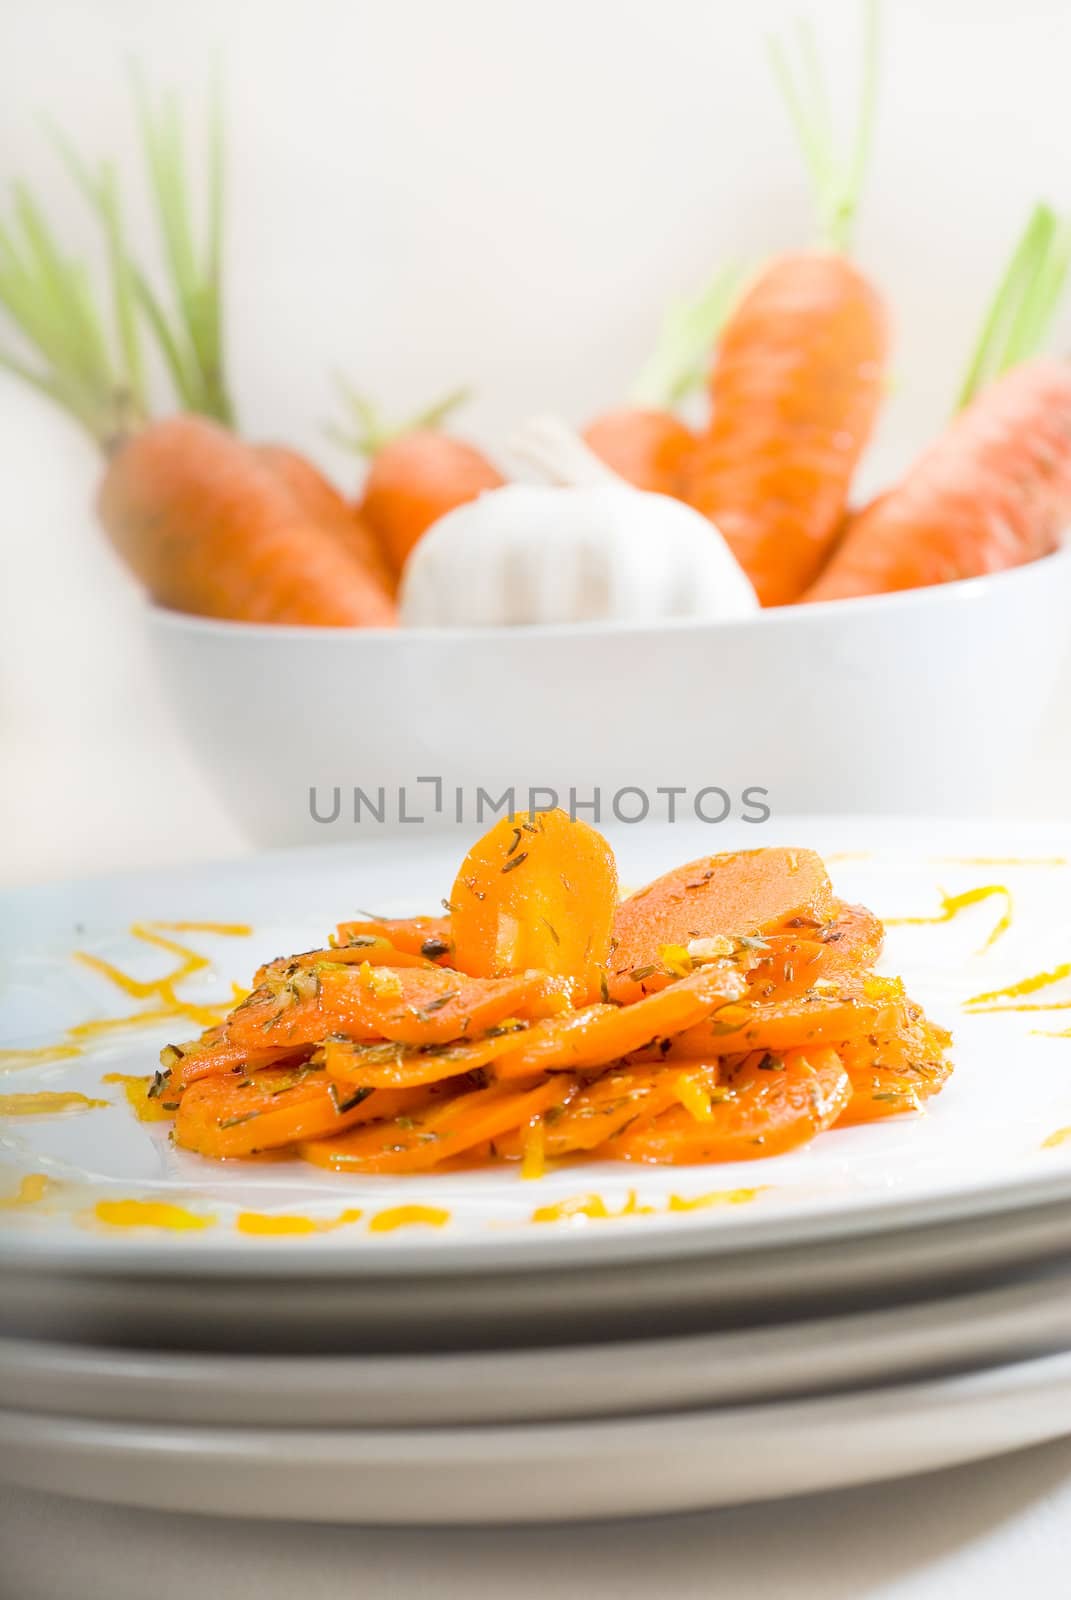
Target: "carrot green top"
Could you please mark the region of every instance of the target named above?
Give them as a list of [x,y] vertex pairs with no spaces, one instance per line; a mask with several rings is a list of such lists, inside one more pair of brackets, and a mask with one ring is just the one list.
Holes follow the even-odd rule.
[[988,382],[1040,351],[1064,296],[1071,267],[1071,219],[1058,216],[1048,204],[1038,203],[1032,210],[999,281],[990,304],[958,398],[957,409],[965,407]]
[[838,150],[827,83],[820,59],[814,25],[802,19],[797,25],[794,64],[789,44],[771,37],[769,44],[772,66],[797,135],[812,184],[824,246],[845,253],[849,249],[863,183],[871,152],[877,93],[878,63],[877,0],[864,0],[862,67],[856,123],[847,153]]
[[194,243],[181,121],[176,100],[169,96],[157,112],[140,82],[136,86],[140,125],[173,305],[167,309],[129,249],[124,226],[117,169],[112,161],[89,164],[70,141],[53,129],[56,147],[100,225],[104,249],[105,293],[95,286],[85,262],[69,255],[28,186],[15,183],[12,220],[0,224],[0,301],[25,349],[0,347],[0,366],[44,394],[82,424],[105,449],[147,421],[150,411],[141,336],[144,319],[161,350],[179,405],[228,424],[233,421],[222,354],[222,293],[223,135],[219,96],[214,95],[209,136],[209,217],[203,259]]

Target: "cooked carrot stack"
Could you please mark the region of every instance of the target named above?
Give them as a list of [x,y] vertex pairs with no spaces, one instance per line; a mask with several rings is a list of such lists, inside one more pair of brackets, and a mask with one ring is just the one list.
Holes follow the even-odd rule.
[[553,810],[500,821],[465,856],[445,916],[344,922],[326,948],[270,962],[255,974],[255,988],[223,1021],[190,1044],[166,1047],[152,1093],[174,1116],[174,1140],[185,1148],[219,1160],[287,1150],[326,1168],[365,1173],[411,1173],[522,1159],[529,1173],[543,1160],[586,1156],[660,1163],[698,1163],[751,1159],[789,1151],[833,1127],[918,1110],[949,1076],[948,1033],[928,1020],[896,980],[874,974],[884,931],[871,912],[836,899],[822,860],[810,850],[763,849],[710,856],[678,868],[618,903],[614,854],[588,825]]

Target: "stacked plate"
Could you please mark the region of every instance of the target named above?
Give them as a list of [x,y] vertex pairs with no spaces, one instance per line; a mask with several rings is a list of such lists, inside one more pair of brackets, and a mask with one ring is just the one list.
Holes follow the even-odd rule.
[[[108,1075],[149,1071],[155,1037],[123,1029],[76,1056],[27,1059],[0,1088],[117,1097],[116,1105],[76,1115],[5,1117],[0,1093],[0,1200],[0,1265],[0,1477],[55,1491],[171,1510],[371,1522],[509,1521],[650,1513],[794,1493],[941,1466],[1070,1432],[1071,1428],[1071,1044],[1059,1025],[1071,988],[1058,969],[1066,937],[1071,841],[1040,830],[895,830],[869,823],[780,826],[779,837],[841,853],[836,887],[890,918],[935,918],[892,928],[887,964],[956,1036],[956,1074],[929,1116],[834,1132],[794,1155],[712,1170],[569,1166],[527,1183],[512,1171],[356,1181],[286,1162],[214,1169],[170,1149],[159,1127],[135,1121]],[[217,980],[242,979],[263,955],[306,946],[353,903],[389,909],[413,855],[383,849],[263,858],[235,867],[9,896],[12,980],[0,1003],[0,1039],[40,1050],[100,1005],[99,977],[68,964],[76,946],[145,976],[160,953],[124,932],[143,918],[253,925],[254,934],[187,932],[214,959]],[[633,879],[710,845],[677,829],[646,843],[654,858],[624,862]],[[419,861],[423,903],[434,903],[455,851]],[[944,918],[938,887],[966,899],[964,914]],[[281,921],[279,905],[302,908],[302,923]]]

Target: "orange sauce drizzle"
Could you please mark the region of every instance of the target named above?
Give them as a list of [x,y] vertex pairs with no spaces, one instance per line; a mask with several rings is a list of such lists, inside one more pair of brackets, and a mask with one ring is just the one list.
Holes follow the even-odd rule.
[[622,1207],[610,1208],[600,1194],[585,1194],[570,1196],[534,1210],[530,1219],[533,1223],[552,1223],[577,1220],[611,1220],[629,1216],[666,1214],[710,1209],[719,1206],[746,1203],[756,1198],[767,1186],[714,1191],[694,1196],[671,1194],[663,1205],[647,1205],[639,1203],[636,1191],[630,1190]]
[[547,1167],[545,1152],[545,1124],[541,1115],[533,1119],[526,1130],[523,1146],[520,1174],[522,1179],[529,1180],[537,1179],[545,1174]]
[[1004,1000],[1019,1000],[1071,977],[1071,961],[1046,971],[1025,978],[1009,986],[977,995],[966,1001],[964,1005],[983,1011],[1027,1011],[1071,1009],[1071,1001],[1051,1002],[1028,1002],[1024,1004],[998,1005],[992,1003]]
[[288,1215],[252,1212],[242,1212],[237,1216],[235,1226],[239,1232],[252,1236],[303,1236],[326,1233],[359,1221],[364,1214],[360,1209],[347,1209],[334,1218],[318,1219],[302,1215]]
[[19,1209],[33,1206],[42,1202],[57,1185],[54,1180],[42,1173],[31,1173],[23,1177],[15,1194],[0,1199],[0,1209]]
[[0,1095],[0,1117],[29,1116],[65,1113],[74,1110],[82,1110],[107,1107],[112,1103],[107,1100],[92,1098],[79,1092],[39,1091],[30,1093]]
[[375,1233],[395,1231],[400,1228],[420,1225],[438,1227],[446,1225],[451,1219],[451,1212],[438,1207],[412,1204],[385,1209],[373,1215],[369,1222],[369,1231]]
[[1012,895],[1005,885],[991,884],[964,891],[956,895],[950,895],[940,892],[942,909],[936,915],[893,918],[884,918],[885,926],[916,926],[944,924],[951,921],[964,910],[992,898],[1003,898],[1004,910],[988,937],[977,953],[981,954],[991,948],[1011,926],[1013,909]]
[[1071,1127],[1063,1127],[1053,1132],[1044,1139],[1041,1146],[1042,1149],[1055,1148],[1071,1140]]
[[172,1121],[173,1112],[165,1110],[158,1099],[150,1097],[149,1092],[154,1080],[152,1076],[139,1076],[114,1072],[103,1075],[102,1082],[106,1084],[118,1084],[122,1086],[127,1102],[137,1119],[142,1122]]
[[69,1027],[61,1043],[36,1049],[0,1050],[0,1072],[80,1056],[86,1041],[110,1033],[181,1018],[202,1029],[220,1021],[235,1003],[245,997],[245,991],[233,984],[231,998],[225,1003],[205,1005],[183,1000],[176,986],[192,975],[210,969],[210,960],[186,945],[166,936],[175,933],[208,933],[228,937],[248,937],[252,932],[250,925],[192,921],[162,922],[134,922],[129,933],[137,940],[174,956],[178,964],[169,972],[154,980],[137,979],[112,963],[88,952],[74,951],[74,959],[108,981],[132,998],[153,1002],[134,1013],[122,1016],[94,1019]]
[[216,1221],[216,1216],[196,1213],[186,1208],[171,1203],[151,1200],[128,1199],[124,1200],[106,1200],[97,1202],[90,1214],[91,1220],[115,1228],[152,1228],[170,1231],[199,1231],[212,1227]]

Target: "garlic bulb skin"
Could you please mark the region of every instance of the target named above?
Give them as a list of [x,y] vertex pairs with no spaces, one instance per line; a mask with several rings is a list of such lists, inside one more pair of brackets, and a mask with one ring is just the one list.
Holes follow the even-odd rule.
[[427,531],[409,557],[399,596],[401,622],[407,626],[473,627],[614,621],[646,623],[685,618],[727,620],[751,615],[759,609],[755,591],[718,530],[707,518],[678,500],[632,488],[587,454],[581,442],[557,425],[539,424],[530,431],[531,448],[522,453],[560,481],[553,485],[515,483],[484,492],[477,499],[446,514]]
[[702,515],[674,499],[615,485],[573,488],[513,484],[483,493],[476,501],[449,512],[426,532],[407,563],[399,598],[401,623],[411,626],[475,627],[615,620],[645,623],[687,617],[721,620],[750,615],[759,608],[755,593],[718,531]]

